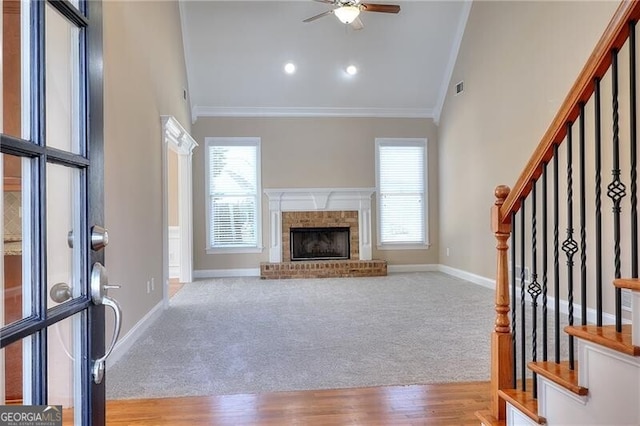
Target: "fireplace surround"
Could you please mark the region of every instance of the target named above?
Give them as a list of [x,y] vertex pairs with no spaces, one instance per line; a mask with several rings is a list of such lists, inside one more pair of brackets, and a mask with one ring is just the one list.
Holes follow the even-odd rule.
[[[370,260],[372,256],[371,225],[371,198],[374,192],[374,188],[284,188],[282,189],[268,189],[264,191],[269,200],[269,262],[273,263],[290,261],[289,232],[286,225],[301,226],[307,227],[330,226],[349,226],[351,230],[351,260]],[[295,218],[291,224],[287,223],[287,217],[291,217],[288,212]]]
[[[371,199],[374,188],[294,188],[292,189],[268,189],[264,191],[269,200],[269,261],[260,264],[261,278],[283,279],[287,278],[354,277],[381,276],[387,274],[387,263],[382,260],[372,260]],[[348,257],[308,260],[292,260],[291,240],[291,229],[309,229],[322,227],[348,229]]]

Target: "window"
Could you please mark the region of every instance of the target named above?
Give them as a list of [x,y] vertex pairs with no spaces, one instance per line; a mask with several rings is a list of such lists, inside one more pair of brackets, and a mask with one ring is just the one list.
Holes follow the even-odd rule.
[[260,165],[260,138],[206,138],[206,144],[207,208],[207,253],[230,252],[261,252],[260,214],[261,210]]
[[376,172],[378,224],[378,247],[386,249],[400,249],[423,248],[428,245],[427,196],[426,188],[427,162],[426,139],[387,139],[377,138],[376,143]]

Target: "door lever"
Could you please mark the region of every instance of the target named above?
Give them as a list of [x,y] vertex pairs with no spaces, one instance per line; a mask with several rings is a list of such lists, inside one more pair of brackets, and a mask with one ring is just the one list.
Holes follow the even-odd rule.
[[113,350],[118,339],[121,330],[122,316],[121,308],[118,303],[107,295],[107,290],[121,287],[118,285],[109,285],[106,269],[101,263],[97,262],[93,266],[91,274],[91,290],[92,300],[95,305],[102,305],[110,307],[114,311],[115,317],[115,328],[112,340],[110,345],[103,356],[95,360],[92,369],[93,380],[96,384],[100,384],[104,378],[105,366],[106,360]]

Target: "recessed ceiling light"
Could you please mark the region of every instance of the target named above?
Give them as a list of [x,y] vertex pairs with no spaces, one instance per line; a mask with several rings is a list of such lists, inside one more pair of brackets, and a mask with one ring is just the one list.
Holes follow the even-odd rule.
[[352,65],[350,65],[346,68],[346,72],[350,75],[356,75],[358,71],[356,66]]
[[284,71],[288,74],[292,74],[295,73],[296,69],[296,65],[290,62],[288,63],[286,63],[284,67]]

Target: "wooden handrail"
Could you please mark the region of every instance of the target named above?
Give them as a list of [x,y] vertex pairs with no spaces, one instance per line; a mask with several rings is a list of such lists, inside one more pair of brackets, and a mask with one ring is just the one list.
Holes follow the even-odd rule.
[[628,37],[629,31],[629,22],[640,19],[640,0],[624,0],[619,6],[604,33],[555,117],[529,161],[500,209],[500,222],[509,222],[512,213],[518,210],[522,199],[526,197],[531,190],[532,184],[542,173],[542,166],[552,159],[554,145],[561,144],[567,133],[567,123],[575,121],[579,114],[580,104],[588,101],[594,90],[594,80],[604,76],[611,64],[611,51],[622,47]]

